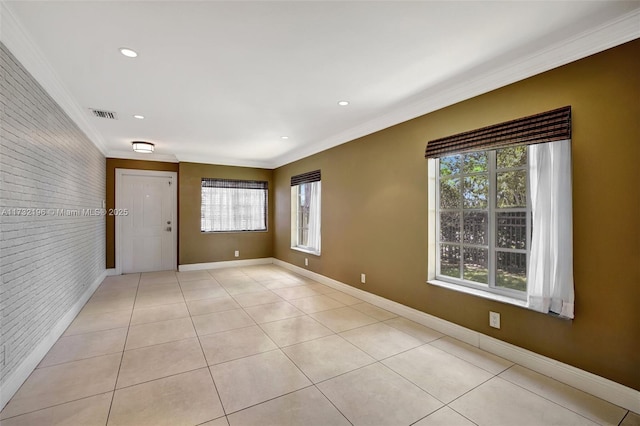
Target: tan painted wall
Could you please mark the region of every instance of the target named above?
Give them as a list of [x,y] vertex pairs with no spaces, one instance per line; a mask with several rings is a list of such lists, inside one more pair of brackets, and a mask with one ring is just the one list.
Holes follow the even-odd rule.
[[[273,193],[272,170],[241,167],[224,166],[193,163],[180,163],[179,168],[179,231],[179,265],[245,259],[271,257],[273,248],[273,209],[274,201]],[[247,180],[264,180],[269,181],[268,232],[242,232],[204,233],[200,232],[201,208],[201,181],[203,177],[212,178],[221,178]],[[234,250],[240,250],[240,258],[234,257]]]
[[[635,41],[418,118],[276,169],[274,175],[276,190],[276,234],[274,257],[304,267],[303,259],[308,256],[310,270],[494,337],[575,366],[640,390],[640,101],[640,41]],[[483,299],[426,284],[427,265],[427,170],[424,149],[429,140],[565,106],[573,107],[574,259],[576,300],[575,321],[563,320],[517,307]],[[292,175],[320,168],[322,172],[322,256],[317,258],[290,250],[289,180]],[[488,328],[488,310],[502,313],[502,330]],[[367,273],[367,285],[359,284],[360,273]]]
[[[106,158],[106,205],[107,209],[111,209],[115,207],[115,168],[127,169],[150,170],[178,172],[178,163],[122,159],[114,158]],[[115,268],[115,216],[106,216],[106,268]]]

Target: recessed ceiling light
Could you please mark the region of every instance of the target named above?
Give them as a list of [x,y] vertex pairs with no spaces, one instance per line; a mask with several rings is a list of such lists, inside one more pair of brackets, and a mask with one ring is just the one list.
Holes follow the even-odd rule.
[[145,118],[143,115],[139,115],[137,114],[132,116],[135,117],[133,118],[139,119],[141,120]]
[[341,101],[339,101],[338,104],[340,106],[345,106],[349,105],[349,101],[343,100]]
[[290,138],[287,136],[281,136],[281,139],[286,140]]
[[119,51],[125,56],[132,58],[134,58],[138,56],[137,52],[131,49],[122,47],[124,48],[120,48]]

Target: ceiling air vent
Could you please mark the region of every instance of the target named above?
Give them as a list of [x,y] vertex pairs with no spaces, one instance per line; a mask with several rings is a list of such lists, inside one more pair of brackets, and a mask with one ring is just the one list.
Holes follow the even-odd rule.
[[103,118],[108,119],[117,120],[117,114],[116,112],[106,111],[107,110],[90,109],[93,115],[99,118]]

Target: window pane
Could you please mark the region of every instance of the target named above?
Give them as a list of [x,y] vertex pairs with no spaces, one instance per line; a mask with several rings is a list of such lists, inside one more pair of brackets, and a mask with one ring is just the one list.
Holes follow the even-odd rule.
[[486,152],[482,151],[483,152],[477,152],[466,154],[464,156],[464,168],[463,166],[464,173],[472,173],[487,172],[487,156]]
[[484,245],[488,245],[488,212],[464,212],[464,244]]
[[440,181],[440,209],[460,209],[460,178],[454,178],[452,179],[444,179]]
[[485,175],[480,175],[478,176],[470,176],[464,178],[464,209],[487,209],[488,185],[488,177]]
[[464,279],[479,283],[488,284],[488,249],[464,247]]
[[526,182],[526,170],[519,170],[515,171],[497,173],[497,208],[507,208],[526,207],[527,203]]
[[527,146],[517,146],[515,147],[510,147],[497,150],[496,158],[497,162],[497,168],[501,169],[504,168],[514,168],[528,165],[527,164]]
[[440,241],[445,242],[460,242],[460,212],[441,212],[440,217]]
[[498,212],[496,215],[496,222],[497,226],[496,231],[496,246],[501,248],[520,249],[526,249],[527,233],[527,228],[526,224],[527,212]]
[[456,245],[441,244],[440,249],[440,271],[441,275],[445,275],[457,278],[460,278],[460,247]]
[[461,167],[461,155],[455,155],[451,156],[443,157],[439,159],[440,175],[442,177],[459,174]]
[[522,291],[526,291],[527,287],[526,270],[526,253],[514,253],[497,251],[496,286],[506,288]]

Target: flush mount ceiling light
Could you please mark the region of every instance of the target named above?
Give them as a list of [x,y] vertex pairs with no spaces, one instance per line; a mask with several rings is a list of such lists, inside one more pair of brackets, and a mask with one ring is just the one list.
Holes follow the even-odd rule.
[[141,120],[145,118],[143,115],[135,114],[137,115],[133,115],[134,118],[139,119]]
[[138,153],[153,153],[154,151],[154,147],[155,147],[153,143],[141,141],[133,141],[132,144],[133,151],[137,152]]
[[338,105],[341,106],[345,106],[349,105],[349,101],[343,100],[342,100],[338,102]]
[[134,50],[127,48],[123,47],[118,50],[121,52],[122,56],[123,55],[130,58],[134,58],[138,56],[137,52],[134,51]]

